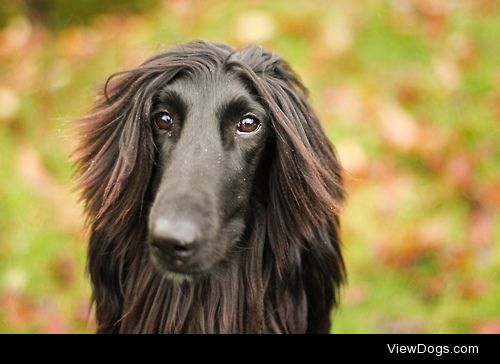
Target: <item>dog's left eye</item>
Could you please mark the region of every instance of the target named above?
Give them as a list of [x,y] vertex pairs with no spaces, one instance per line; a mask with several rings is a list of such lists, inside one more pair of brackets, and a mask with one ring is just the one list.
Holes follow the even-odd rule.
[[153,118],[156,127],[162,130],[169,131],[172,127],[173,123],[173,119],[170,113],[169,113],[165,111],[161,111],[161,112],[156,113]]
[[237,127],[237,133],[240,134],[247,134],[252,133],[259,129],[261,125],[259,121],[253,117],[251,116],[245,116],[243,119],[238,122]]

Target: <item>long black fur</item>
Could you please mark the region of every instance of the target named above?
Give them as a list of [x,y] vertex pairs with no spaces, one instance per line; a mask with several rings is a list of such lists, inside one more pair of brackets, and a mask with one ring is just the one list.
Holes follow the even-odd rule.
[[[325,333],[329,331],[331,310],[338,304],[338,291],[345,278],[339,233],[339,214],[344,195],[340,165],[318,119],[306,100],[306,90],[286,62],[277,55],[255,46],[237,50],[225,45],[200,41],[194,41],[160,53],[134,69],[113,75],[108,80],[92,112],[79,121],[79,146],[74,154],[90,233],[88,268],[92,284],[98,333]],[[266,112],[268,137],[254,173],[247,183],[261,186],[258,191],[251,186],[244,207],[244,229],[232,249],[228,249],[214,268],[189,280],[180,282],[170,279],[152,262],[148,246],[148,222],[152,206],[158,197],[158,174],[166,173],[158,159],[160,155],[150,116],[159,92],[188,74],[192,82],[218,74],[225,74],[241,81]]]

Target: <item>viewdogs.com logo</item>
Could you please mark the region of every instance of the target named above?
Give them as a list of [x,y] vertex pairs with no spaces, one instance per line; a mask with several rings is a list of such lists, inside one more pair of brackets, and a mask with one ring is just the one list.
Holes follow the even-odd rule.
[[429,354],[438,356],[442,356],[444,354],[479,354],[479,346],[459,346],[459,345],[451,347],[447,345],[428,345],[424,344],[408,345],[391,344],[387,344],[387,347],[390,354]]

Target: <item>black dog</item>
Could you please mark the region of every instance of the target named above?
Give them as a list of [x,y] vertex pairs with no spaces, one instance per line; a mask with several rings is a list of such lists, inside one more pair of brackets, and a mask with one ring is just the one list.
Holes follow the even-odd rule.
[[105,333],[313,333],[330,331],[330,310],[337,304],[337,292],[345,276],[340,247],[338,214],[344,196],[340,166],[315,114],[306,101],[306,90],[285,61],[257,46],[236,50],[225,45],[198,41],[182,45],[155,56],[135,69],[112,76],[106,84],[93,112],[81,120],[81,143],[75,154],[91,234],[88,261],[97,318],[97,332]]

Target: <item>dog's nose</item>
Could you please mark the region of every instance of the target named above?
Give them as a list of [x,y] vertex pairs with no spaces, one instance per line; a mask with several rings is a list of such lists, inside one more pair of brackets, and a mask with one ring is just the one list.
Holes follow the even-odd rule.
[[151,244],[164,256],[168,259],[172,260],[175,265],[180,265],[194,254],[197,248],[198,243],[199,231],[195,224],[186,220],[179,220],[173,221],[161,218],[154,222],[151,234]]

